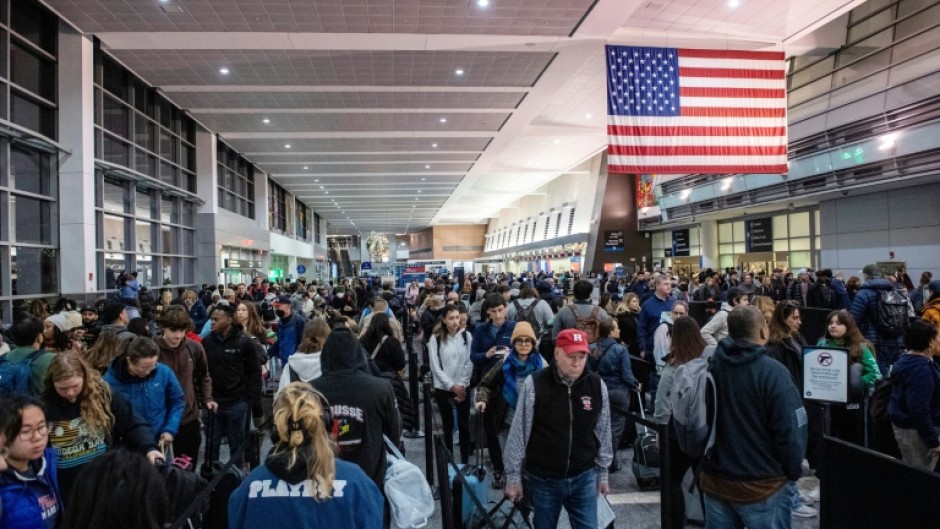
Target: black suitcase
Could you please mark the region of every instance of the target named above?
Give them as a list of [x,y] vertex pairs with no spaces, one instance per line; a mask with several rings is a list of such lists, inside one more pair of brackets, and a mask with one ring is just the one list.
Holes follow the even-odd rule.
[[[219,453],[213,453],[210,441],[217,426],[214,412],[210,411],[207,415],[206,427],[205,460],[200,470],[203,478],[209,481],[210,485],[215,484],[209,500],[209,507],[202,525],[203,529],[228,529],[227,509],[230,496],[240,485],[247,474],[239,465],[234,465],[232,459],[224,465],[219,461]],[[239,451],[245,451],[250,443],[247,439]]]
[[[658,488],[660,484],[660,448],[658,434],[642,425],[638,427],[639,432],[634,444],[634,450],[632,462],[632,471],[640,489],[647,490]],[[640,413],[642,418],[646,419],[641,400]],[[642,399],[642,395],[637,391],[638,398]]]

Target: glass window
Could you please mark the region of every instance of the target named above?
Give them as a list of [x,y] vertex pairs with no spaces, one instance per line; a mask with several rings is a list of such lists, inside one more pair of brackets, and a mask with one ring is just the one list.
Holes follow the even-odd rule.
[[193,226],[195,217],[196,207],[194,203],[188,202],[184,202],[182,210],[182,224],[188,226]]
[[51,54],[56,54],[57,30],[58,26],[56,17],[35,2],[19,1],[9,8],[11,10],[10,23],[11,28],[20,36]]
[[125,207],[124,188],[122,184],[106,180],[105,179],[103,186],[103,210],[108,211],[122,213],[126,211]]
[[722,243],[728,243],[733,242],[732,227],[731,223],[721,223],[718,225],[719,235],[719,241]]
[[105,214],[103,217],[103,234],[104,240],[103,249],[109,252],[121,252],[126,251],[127,231],[127,223],[123,217]]
[[143,254],[149,254],[153,253],[153,244],[152,223],[141,221],[135,221],[136,247],[136,252]]
[[176,186],[177,184],[177,178],[178,168],[175,166],[166,162],[160,162],[160,180],[168,184]]
[[50,101],[56,101],[56,84],[55,65],[46,58],[42,57],[13,40],[10,45],[10,55],[9,60],[11,81],[23,88]]
[[180,254],[179,228],[168,226],[161,226],[163,248],[161,249],[164,254]]
[[789,241],[786,239],[779,239],[773,241],[773,251],[778,252],[784,252],[789,250]]
[[810,250],[810,237],[800,238],[790,239],[790,250]]
[[179,223],[179,204],[178,199],[168,196],[163,196],[161,200],[161,221],[167,223]]
[[789,217],[790,237],[808,237],[810,234],[810,223],[809,212],[798,213],[790,214]]
[[799,252],[790,252],[789,257],[789,265],[791,270],[802,268],[809,268],[812,266],[811,259],[811,252],[807,251],[801,251]]
[[11,121],[19,125],[54,139],[56,136],[56,124],[55,111],[30,99],[20,95],[11,89],[10,104],[11,102]]
[[[893,22],[895,9],[896,8],[892,7],[881,11],[874,15],[865,19],[849,28],[848,33],[848,41],[853,42],[872,34],[887,27]],[[872,3],[870,0],[866,3]]]
[[155,151],[155,133],[156,125],[151,121],[139,115],[135,116],[135,143],[144,148],[150,151]]
[[153,113],[153,100],[152,91],[145,85],[141,83],[136,83],[134,87],[135,89],[135,108],[146,116],[151,116]]
[[192,256],[195,254],[194,243],[194,231],[186,229],[181,229],[181,241],[180,254],[188,256]]
[[733,242],[745,242],[745,223],[742,221],[732,222],[733,234]]
[[159,134],[160,138],[160,156],[170,161],[177,162],[177,148],[176,150],[177,143],[176,138],[171,135],[165,130],[161,129]]
[[155,156],[149,155],[145,152],[141,150],[137,150],[135,155],[136,161],[136,170],[141,173],[152,177],[156,177],[157,158]]
[[179,258],[171,257],[163,257],[163,284],[166,285],[173,284],[179,281],[178,272],[178,268]]
[[41,195],[51,196],[53,192],[52,187],[53,183],[51,166],[48,155],[11,145],[11,158],[10,185],[18,190]]
[[10,271],[13,295],[55,294],[58,290],[58,261],[57,250],[46,248],[19,247],[13,246],[10,250],[11,267]]
[[182,284],[190,284],[195,282],[194,265],[194,259],[185,257],[180,259],[181,265],[181,271],[179,281]]
[[14,218],[13,225],[15,232],[13,239],[18,242],[25,242],[39,244],[52,244],[52,202],[30,198],[23,196],[10,195],[10,200]]
[[130,110],[121,103],[115,99],[105,95],[103,98],[103,127],[107,130],[124,138],[130,139],[129,128],[129,122]]
[[105,134],[103,138],[104,158],[106,161],[127,167],[129,157],[130,149],[129,145],[115,138]]
[[772,222],[773,238],[788,238],[788,228],[787,224],[788,220],[788,215],[777,215],[772,218]]
[[152,216],[152,199],[149,192],[138,190],[137,189],[136,196],[135,210],[138,217],[151,218]]

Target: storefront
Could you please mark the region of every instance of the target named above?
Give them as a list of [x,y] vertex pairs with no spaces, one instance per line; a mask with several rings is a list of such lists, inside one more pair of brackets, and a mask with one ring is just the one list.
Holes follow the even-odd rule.
[[241,283],[250,284],[254,277],[265,277],[265,261],[266,255],[263,251],[227,246],[223,246],[220,254],[222,262],[222,268],[219,281],[226,284],[237,284]]
[[818,268],[819,258],[819,209],[799,211],[788,211],[747,217],[740,219],[718,222],[718,240],[719,256],[718,263],[721,268],[734,267],[749,271],[769,271],[779,267],[787,267],[791,270],[797,270],[801,268]]

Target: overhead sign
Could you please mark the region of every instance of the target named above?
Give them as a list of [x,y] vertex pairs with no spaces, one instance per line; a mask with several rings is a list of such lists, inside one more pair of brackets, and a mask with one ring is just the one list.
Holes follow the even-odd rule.
[[672,249],[671,256],[676,257],[684,257],[690,255],[690,230],[688,229],[672,230]]
[[234,259],[226,259],[224,265],[225,268],[232,269],[246,269],[263,268],[263,264],[262,261],[250,261]]
[[611,230],[609,231],[605,231],[604,241],[604,251],[607,252],[624,251],[624,230]]
[[298,265],[296,269],[298,274],[305,274],[307,270],[305,266],[306,265]]
[[406,266],[402,269],[404,274],[424,274],[426,271],[424,266]]
[[769,252],[773,250],[773,229],[771,216],[766,218],[752,219],[745,222],[745,233],[746,253],[759,252]]
[[847,403],[849,394],[849,353],[847,349],[818,347],[803,347],[803,397],[812,400],[836,403]]
[[367,261],[363,261],[365,262],[362,262],[360,267],[362,271],[368,270],[372,270],[372,263]]

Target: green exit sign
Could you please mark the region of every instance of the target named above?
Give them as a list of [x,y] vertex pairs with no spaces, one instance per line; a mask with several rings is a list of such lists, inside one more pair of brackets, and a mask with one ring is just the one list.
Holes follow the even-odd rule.
[[849,151],[843,152],[840,156],[842,160],[852,160],[856,163],[864,163],[864,149],[861,147],[857,147]]

